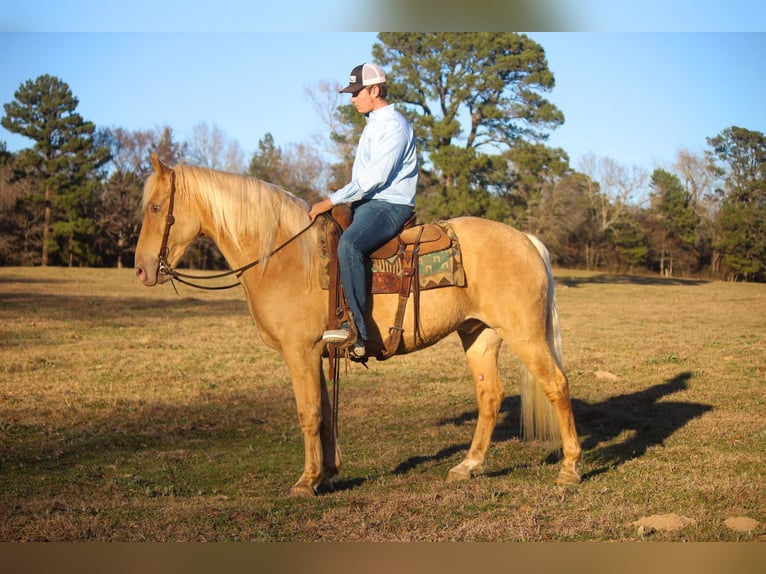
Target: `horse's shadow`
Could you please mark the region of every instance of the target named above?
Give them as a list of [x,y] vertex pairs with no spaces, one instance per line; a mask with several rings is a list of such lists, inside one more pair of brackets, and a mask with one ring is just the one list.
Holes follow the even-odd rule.
[[[584,475],[584,479],[600,474],[631,460],[642,457],[649,447],[663,444],[665,440],[688,423],[713,409],[712,405],[684,401],[672,402],[661,399],[687,389],[691,373],[683,372],[663,383],[637,392],[611,398],[593,405],[578,401],[573,404],[576,420],[584,438],[582,445],[589,461],[598,465]],[[632,431],[624,439],[616,441],[625,431]]]
[[[592,404],[576,399],[571,400],[578,432],[580,436],[585,459],[593,468],[583,475],[583,479],[588,479],[644,455],[650,447],[663,444],[665,440],[692,420],[711,410],[711,405],[685,401],[669,402],[662,399],[678,392],[686,390],[692,373],[682,372],[667,381],[636,392],[611,397],[601,402]],[[492,438],[494,445],[520,438],[519,396],[505,398],[502,404],[499,419]],[[413,456],[404,461],[392,470],[391,474],[398,475],[404,474],[424,464],[443,461],[469,449],[469,442],[449,446],[433,454]],[[464,412],[456,417],[438,421],[440,425],[464,425],[477,419],[477,410]],[[486,476],[501,476],[509,474],[518,466],[488,472]],[[341,481],[335,485],[339,489],[359,486],[358,481]],[[544,462],[551,463],[558,461],[560,455],[557,451],[548,455]]]

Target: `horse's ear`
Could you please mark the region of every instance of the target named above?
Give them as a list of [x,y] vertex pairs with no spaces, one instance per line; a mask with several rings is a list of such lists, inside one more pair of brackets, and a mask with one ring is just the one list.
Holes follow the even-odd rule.
[[171,170],[164,164],[161,161],[156,153],[151,153],[150,157],[152,165],[156,173],[162,177],[168,174]]

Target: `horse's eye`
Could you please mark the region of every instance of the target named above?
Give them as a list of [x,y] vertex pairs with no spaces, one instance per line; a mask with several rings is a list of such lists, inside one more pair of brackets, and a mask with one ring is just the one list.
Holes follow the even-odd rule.
[[157,204],[154,204],[150,205],[149,209],[151,213],[159,213],[160,211],[160,206]]

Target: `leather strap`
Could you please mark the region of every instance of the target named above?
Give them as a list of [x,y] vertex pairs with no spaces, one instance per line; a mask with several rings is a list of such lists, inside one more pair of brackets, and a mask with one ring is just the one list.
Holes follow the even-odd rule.
[[[402,263],[402,275],[397,310],[394,325],[389,328],[389,335],[384,345],[383,356],[387,358],[396,354],[401,341],[401,337],[404,330],[402,326],[411,289],[414,281],[416,292],[416,315],[419,310],[419,305],[417,299],[419,297],[418,258],[422,233],[422,227],[420,233],[409,250],[407,245],[401,242],[399,252]],[[415,321],[415,330],[416,336],[418,330],[417,317]]]

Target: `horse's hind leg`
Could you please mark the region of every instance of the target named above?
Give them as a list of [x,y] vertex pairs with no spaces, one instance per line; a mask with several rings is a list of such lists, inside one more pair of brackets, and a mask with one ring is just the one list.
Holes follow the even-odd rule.
[[536,344],[526,342],[522,345],[510,343],[512,348],[541,387],[544,393],[554,408],[556,414],[562,442],[563,458],[562,467],[557,478],[557,484],[579,484],[581,479],[576,467],[581,457],[581,447],[577,434],[572,409],[567,378],[557,364],[545,341],[540,341]]
[[483,471],[487,452],[497,420],[498,413],[504,397],[504,392],[499,379],[498,361],[501,339],[494,330],[482,326],[471,332],[458,331],[465,351],[468,366],[475,384],[478,409],[478,418],[472,442],[466,458],[461,463],[450,470],[448,477],[449,481],[469,479],[473,475]]

